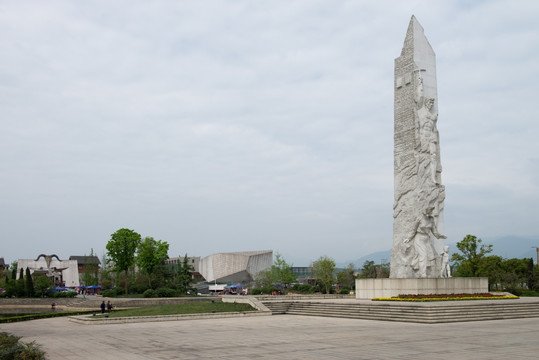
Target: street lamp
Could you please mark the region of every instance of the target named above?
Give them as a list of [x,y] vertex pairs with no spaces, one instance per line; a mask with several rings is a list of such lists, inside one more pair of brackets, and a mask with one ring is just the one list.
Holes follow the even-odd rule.
[[535,248],[537,253],[537,264],[539,264],[539,247],[533,246],[531,247],[534,248]]

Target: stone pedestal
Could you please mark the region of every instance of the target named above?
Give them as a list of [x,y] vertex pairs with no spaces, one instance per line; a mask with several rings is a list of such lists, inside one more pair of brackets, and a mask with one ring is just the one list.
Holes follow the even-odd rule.
[[464,293],[468,294],[479,293],[488,293],[488,278],[484,277],[478,278],[461,278],[393,278],[371,279],[356,279],[356,299],[370,299],[380,297],[393,297],[406,294],[455,294]]

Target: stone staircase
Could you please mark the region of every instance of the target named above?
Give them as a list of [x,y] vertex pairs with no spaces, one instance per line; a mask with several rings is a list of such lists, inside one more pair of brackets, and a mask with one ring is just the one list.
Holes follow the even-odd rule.
[[455,302],[445,305],[438,303],[432,305],[424,303],[420,304],[408,303],[385,303],[359,304],[303,301],[299,302],[290,301],[278,302],[263,302],[263,304],[271,310],[273,315],[282,314],[311,316],[334,317],[355,319],[426,323],[430,324],[439,323],[510,319],[522,318],[539,317],[539,302],[521,302],[510,300],[494,300],[487,303],[474,303],[470,302],[462,303]]
[[264,301],[266,302],[262,302],[272,313],[272,315],[286,314],[291,306],[294,302],[289,302],[285,301],[281,302],[275,301]]

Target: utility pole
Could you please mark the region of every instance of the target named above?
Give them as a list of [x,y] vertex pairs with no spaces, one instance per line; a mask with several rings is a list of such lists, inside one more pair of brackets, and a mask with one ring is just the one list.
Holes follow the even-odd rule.
[[537,262],[536,262],[539,266],[539,247],[533,246],[531,247],[534,248],[535,248],[537,253]]

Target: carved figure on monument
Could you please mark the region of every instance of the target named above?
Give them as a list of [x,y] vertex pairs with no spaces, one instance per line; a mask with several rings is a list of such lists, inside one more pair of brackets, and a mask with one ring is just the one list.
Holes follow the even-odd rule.
[[393,242],[390,277],[398,278],[441,277],[442,263],[443,231],[443,214],[445,195],[445,188],[442,184],[441,177],[440,145],[437,127],[438,115],[437,104],[436,63],[435,55],[418,21],[412,16],[401,54],[395,61],[394,144],[394,182],[395,200],[393,208],[394,223],[393,228]]
[[441,272],[440,276],[443,278],[450,278],[451,276],[451,269],[449,265],[449,246],[444,246],[442,255],[441,256],[442,260],[441,265]]
[[429,98],[424,101],[423,106],[417,111],[419,130],[420,162],[420,166],[425,169],[428,168],[431,181],[435,184],[439,184],[437,173],[442,171],[439,169],[438,154],[439,143],[438,138],[438,132],[436,128],[437,115],[431,111],[435,101],[433,98]]
[[415,249],[415,255],[411,264],[413,269],[418,272],[418,277],[424,278],[429,275],[432,276],[432,269],[435,265],[437,254],[434,244],[434,238],[443,239],[447,237],[439,233],[436,227],[435,220],[432,214],[434,207],[428,207],[423,213],[421,218],[416,223],[414,227],[412,236],[404,240],[404,243],[412,242]]

